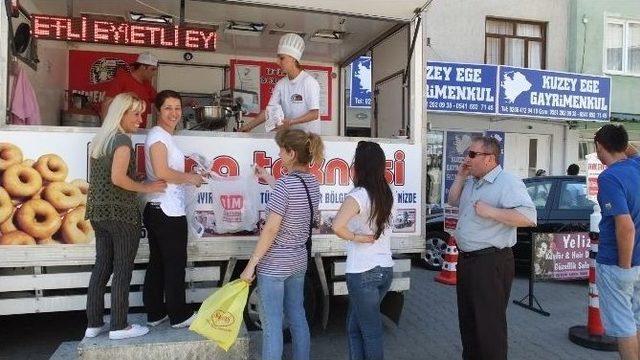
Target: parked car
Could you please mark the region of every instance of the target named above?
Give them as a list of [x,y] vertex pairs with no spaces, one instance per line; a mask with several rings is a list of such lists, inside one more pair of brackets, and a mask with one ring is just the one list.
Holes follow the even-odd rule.
[[[533,228],[518,228],[517,235],[517,243],[513,248],[516,267],[517,271],[528,273],[531,265],[532,249],[531,250],[532,232],[589,232],[589,219],[595,203],[587,199],[586,180],[584,176],[543,176],[523,179],[528,192],[536,206],[538,220],[537,226]],[[421,260],[421,264],[428,269],[437,270],[441,268],[448,235],[443,231],[444,217],[440,213],[440,217],[427,214],[426,249],[426,254]]]
[[444,231],[444,213],[442,207],[430,207],[426,215],[426,225],[425,236],[426,248],[425,255],[420,260],[420,264],[424,267],[430,270],[440,270],[442,266],[444,254],[447,246],[447,242],[449,238],[449,234]]

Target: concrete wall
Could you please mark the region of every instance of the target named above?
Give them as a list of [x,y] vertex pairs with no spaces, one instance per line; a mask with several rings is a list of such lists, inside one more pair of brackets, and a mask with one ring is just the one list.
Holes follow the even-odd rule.
[[[476,63],[484,63],[485,45],[485,25],[486,17],[498,17],[547,22],[546,68],[552,70],[567,71],[567,22],[569,10],[569,0],[542,0],[532,1],[510,0],[434,0],[428,8],[424,19],[425,33],[425,52],[427,60]],[[508,133],[550,135],[550,168],[546,170],[553,175],[564,174],[566,167],[577,160],[578,132],[570,129],[565,122],[473,115],[451,114],[451,115],[429,112],[427,118],[433,130],[474,131],[498,130]],[[529,156],[525,150],[517,148],[506,148],[505,152],[517,153],[517,156]]]
[[546,62],[548,70],[566,70],[567,27],[566,23],[568,16],[568,0],[538,0],[534,1],[512,0],[434,0],[427,9],[426,16],[423,21],[431,45],[426,48],[427,60],[484,63],[485,39],[485,20],[487,16],[547,22],[547,39]]
[[[578,131],[569,129],[563,122],[558,122],[539,120],[526,120],[479,116],[456,114],[438,114],[430,113],[428,117],[432,130],[467,131],[483,132],[489,130],[503,131],[507,133],[550,135],[550,168],[546,169],[550,175],[563,175],[568,165],[577,161],[578,155]],[[528,156],[528,151],[517,152],[523,148],[516,147],[512,148],[506,147],[505,152],[515,153],[519,156]],[[516,170],[507,168],[510,172]]]
[[[617,18],[640,20],[640,0],[612,0],[608,1],[580,0],[572,0],[570,10],[568,56],[569,62],[568,71],[600,75],[604,74],[612,77],[612,87],[611,104],[612,112],[635,114],[637,119],[640,119],[640,102],[637,95],[640,91],[640,76],[606,74],[603,67],[604,57],[604,44],[605,18],[609,16]],[[588,21],[585,25],[582,21],[583,17]]]

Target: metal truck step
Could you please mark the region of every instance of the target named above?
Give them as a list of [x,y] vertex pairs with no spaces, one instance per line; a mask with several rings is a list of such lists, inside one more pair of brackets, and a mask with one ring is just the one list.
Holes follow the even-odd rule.
[[[77,347],[77,358],[83,360],[109,360],[114,359],[123,360],[146,359],[162,360],[167,359],[185,359],[194,360],[198,359],[215,360],[244,360],[249,358],[249,335],[243,323],[235,344],[226,352],[211,341],[187,329],[174,329],[170,327],[168,321],[156,327],[152,327],[147,335],[131,339],[119,340],[109,340],[107,333],[94,338],[84,338]],[[129,323],[146,324],[146,314],[129,314]]]

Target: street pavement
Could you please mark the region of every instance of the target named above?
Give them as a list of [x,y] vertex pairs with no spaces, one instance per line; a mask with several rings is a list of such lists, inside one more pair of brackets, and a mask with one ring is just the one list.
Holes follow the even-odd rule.
[[[575,325],[586,325],[588,298],[588,287],[586,282],[539,282],[534,284],[534,293],[544,309],[552,314],[549,318],[511,303],[508,308],[509,344],[509,359],[520,360],[559,360],[564,359],[599,360],[618,359],[616,353],[592,350],[573,344],[568,338],[568,329]],[[404,310],[398,327],[385,327],[385,358],[395,360],[406,360],[431,359],[436,360],[461,359],[462,349],[459,334],[457,317],[455,287],[436,283],[433,279],[437,273],[413,266],[411,273],[411,289],[406,293]],[[312,360],[348,359],[347,340],[344,323],[346,311],[346,301],[339,301],[332,309],[330,324],[325,332],[315,329],[312,338]],[[519,277],[514,280],[510,299],[519,300],[528,293],[528,279]],[[259,354],[260,334],[253,334],[258,338],[253,343],[257,348],[253,351]],[[287,359],[291,359],[289,346],[287,353]]]
[[[568,330],[573,325],[586,325],[587,303],[587,282],[541,282],[535,284],[535,294],[545,310],[552,314],[549,318],[510,303],[508,311],[509,331],[509,359],[521,360],[560,359],[595,359],[599,360],[618,359],[616,353],[596,351],[578,346],[568,341]],[[437,273],[414,266],[411,272],[411,288],[405,298],[405,305],[399,326],[385,326],[385,355],[387,359],[397,360],[432,359],[461,359],[461,345],[458,331],[455,298],[455,287],[434,282],[433,278]],[[53,314],[36,314],[0,317],[0,359],[34,360],[49,359],[61,342],[81,340],[86,322],[84,312],[68,312]],[[346,359],[348,354],[344,322],[346,311],[346,298],[334,300],[328,328],[324,331],[314,327],[312,334],[312,360]],[[511,299],[520,299],[527,294],[528,280],[524,278],[515,278]],[[252,332],[252,359],[259,359],[261,332]],[[285,348],[285,358],[291,359],[289,344]]]

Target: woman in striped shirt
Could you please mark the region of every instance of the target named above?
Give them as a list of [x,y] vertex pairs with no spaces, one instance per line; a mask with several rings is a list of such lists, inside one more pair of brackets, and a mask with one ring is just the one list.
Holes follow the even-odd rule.
[[286,129],[278,132],[275,139],[280,149],[279,155],[288,173],[276,182],[272,176],[265,173],[263,169],[258,169],[258,176],[274,187],[267,205],[268,216],[255,249],[246,267],[241,275],[242,280],[253,281],[257,269],[260,310],[263,332],[262,360],[278,360],[282,358],[283,344],[282,333],[284,312],[288,320],[292,336],[294,359],[299,360],[309,359],[310,349],[310,336],[304,308],[304,283],[307,266],[306,242],[310,240],[310,225],[313,214],[317,211],[320,198],[319,183],[309,172],[310,164],[323,162],[324,147],[320,136],[295,129]]

